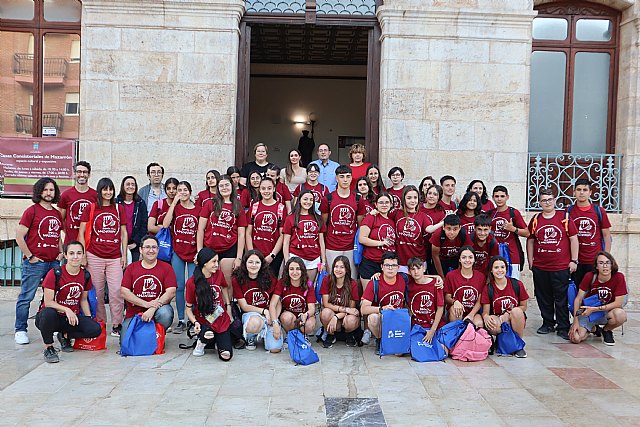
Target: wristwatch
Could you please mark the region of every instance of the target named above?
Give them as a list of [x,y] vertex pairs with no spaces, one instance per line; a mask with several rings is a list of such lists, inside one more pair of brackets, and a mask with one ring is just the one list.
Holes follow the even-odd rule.
[[572,262],[577,265],[578,265],[578,260],[572,260],[569,262]]

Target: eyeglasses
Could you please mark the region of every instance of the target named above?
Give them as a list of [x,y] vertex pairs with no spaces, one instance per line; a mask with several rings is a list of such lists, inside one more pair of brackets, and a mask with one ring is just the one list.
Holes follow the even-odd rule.
[[383,264],[382,267],[386,269],[392,270],[397,268],[400,266],[397,264]]
[[394,174],[389,175],[392,177],[402,177],[402,174],[398,173],[394,173]]
[[609,266],[611,265],[611,261],[598,261],[597,264],[599,266]]
[[552,198],[542,199],[540,199],[540,203],[543,204],[549,204],[553,202],[554,200],[553,196]]
[[150,250],[158,250],[158,246],[150,246],[146,245],[141,247],[143,248],[141,249]]

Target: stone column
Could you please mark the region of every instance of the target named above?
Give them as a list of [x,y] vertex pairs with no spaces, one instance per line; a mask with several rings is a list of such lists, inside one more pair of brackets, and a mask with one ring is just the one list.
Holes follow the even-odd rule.
[[83,0],[82,43],[80,157],[93,163],[93,183],[101,176],[110,176],[118,186],[123,175],[131,174],[137,177],[140,186],[148,183],[145,168],[149,162],[156,161],[165,167],[165,178],[172,176],[191,181],[195,191],[204,188],[204,175],[208,169],[215,168],[221,171],[233,163],[234,158],[239,22],[244,10],[244,2],[239,0]]
[[462,195],[468,183],[475,178],[483,179],[488,188],[501,183],[509,188],[513,205],[523,208],[527,174],[529,87],[532,18],[536,15],[529,0],[504,1],[494,0],[385,0],[384,6],[379,7],[377,14],[382,31],[380,135],[380,163],[385,171],[395,165],[403,165],[408,176],[416,180],[428,174],[438,178],[444,174],[452,174],[458,179],[458,193]]

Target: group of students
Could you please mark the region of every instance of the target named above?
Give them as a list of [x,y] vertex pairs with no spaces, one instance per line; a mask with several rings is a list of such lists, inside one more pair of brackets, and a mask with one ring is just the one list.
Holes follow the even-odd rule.
[[[483,181],[473,180],[456,204],[456,179],[448,174],[437,181],[425,176],[418,187],[404,184],[404,170],[395,166],[387,173],[392,186],[384,188],[379,166],[364,163],[364,147],[355,145],[350,152],[352,163],[334,167],[333,188],[318,180],[329,159],[319,146],[320,163],[310,162],[301,174],[300,153],[292,149],[285,170],[266,161],[267,147],[260,143],[254,150],[257,159],[240,169],[232,165],[223,176],[213,169],[206,173],[206,189],[194,196],[190,182],[169,178],[157,192],[165,170],[155,162],[146,167],[151,187],[139,189],[134,176],[123,178],[118,197],[112,179],[101,178],[95,191],[87,186],[91,167],[86,161],[75,164],[76,185],[61,195],[53,179],[41,179],[34,187],[34,207],[25,211],[16,237],[25,257],[23,264],[23,288],[16,307],[16,343],[27,344],[25,309],[35,293],[29,272],[37,266],[46,293],[36,322],[45,342],[45,360],[57,360],[52,335],[56,330],[64,352],[70,350],[69,338],[90,337],[100,330],[83,315],[87,290],[97,288],[97,318],[107,320],[104,297],[107,283],[113,336],[123,336],[132,317],[138,314],[182,334],[190,321],[198,338],[192,354],[202,356],[207,345],[215,345],[221,360],[231,360],[234,347],[254,350],[262,340],[266,351],[281,352],[288,331],[298,327],[309,336],[322,326],[322,346],[329,347],[342,338],[349,347],[369,343],[373,334],[379,352],[381,311],[408,307],[413,322],[428,329],[423,340],[431,342],[438,328],[452,320],[466,319],[496,336],[507,321],[521,337],[525,328],[528,294],[518,276],[525,256],[518,237],[527,237],[527,255],[544,324],[537,333],[557,331],[560,336],[579,343],[592,332],[602,334],[605,344],[614,344],[612,330],[626,321],[623,304],[627,286],[610,252],[609,223],[605,211],[589,202],[590,183],[578,181],[575,189],[589,188],[570,212],[556,212],[547,191],[540,190],[542,211],[527,224],[518,210],[507,205],[509,195],[506,187],[497,185],[490,201]],[[159,241],[153,234],[170,229],[173,253],[169,263],[158,260]],[[567,288],[571,272],[581,288],[575,301],[574,324],[568,325]],[[600,294],[601,306],[584,307],[581,300],[593,294]],[[45,217],[59,220],[58,229],[49,224],[48,235],[40,231]],[[588,321],[593,310],[606,312],[604,320]],[[170,303],[175,299],[178,322],[173,326],[174,313]],[[599,230],[586,229],[584,216],[597,218],[587,224]],[[60,269],[57,263],[63,254],[67,261]],[[353,252],[362,254],[357,266]],[[321,281],[316,280],[320,271],[327,273]],[[59,231],[65,230],[64,249]],[[522,349],[514,356],[527,357]]]

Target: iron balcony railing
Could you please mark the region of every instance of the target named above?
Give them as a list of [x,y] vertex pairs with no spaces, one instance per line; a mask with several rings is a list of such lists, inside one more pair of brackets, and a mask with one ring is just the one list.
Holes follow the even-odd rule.
[[[61,113],[55,112],[49,112],[47,113],[43,113],[42,122],[42,127],[55,127],[57,131],[62,131],[64,122],[64,117]],[[20,114],[16,114],[15,120],[16,122],[16,133],[32,133],[33,121],[32,115]]]
[[557,209],[563,209],[574,203],[573,191],[576,180],[583,178],[587,179],[593,184],[592,201],[597,203],[610,213],[621,213],[620,190],[620,182],[622,154],[599,154],[530,152],[528,165],[527,210],[541,210],[539,203],[539,190],[545,188],[551,188],[556,196],[556,205]]
[[[340,15],[363,16],[375,16],[376,6],[375,0],[316,0],[314,3],[317,15]],[[245,0],[246,11],[248,13],[289,14],[304,14],[308,3],[304,0]]]
[[22,254],[15,240],[8,241],[0,241],[0,286],[20,286],[21,270]]
[[[44,77],[65,77],[67,72],[68,62],[66,58],[44,58]],[[13,69],[14,74],[19,75],[33,75],[33,54],[17,53],[14,54]]]

